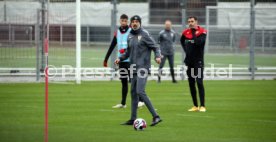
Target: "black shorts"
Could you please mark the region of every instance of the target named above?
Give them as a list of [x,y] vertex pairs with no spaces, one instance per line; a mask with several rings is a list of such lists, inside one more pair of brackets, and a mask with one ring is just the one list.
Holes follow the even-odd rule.
[[120,62],[119,65],[119,69],[120,79],[124,78],[128,78],[130,73],[129,71],[130,65],[130,63],[128,62]]

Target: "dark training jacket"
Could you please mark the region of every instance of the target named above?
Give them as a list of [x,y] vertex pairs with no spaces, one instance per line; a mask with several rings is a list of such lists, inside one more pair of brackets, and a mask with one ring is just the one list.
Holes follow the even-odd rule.
[[206,39],[207,31],[203,28],[199,26],[198,27],[197,29],[191,29],[189,28],[184,30],[183,32],[180,40],[182,47],[186,54],[185,60],[184,61],[187,66],[197,64],[195,63],[202,62],[204,65],[204,48]]
[[173,55],[174,53],[175,48],[174,45],[175,47],[176,34],[174,30],[163,30],[159,33],[158,40],[159,45],[160,43],[161,53],[163,55]]
[[135,31],[132,29],[128,37],[128,47],[125,54],[120,57],[120,61],[124,60],[129,57],[130,63],[130,64],[134,65],[137,65],[133,67],[137,70],[132,71],[134,72],[132,73],[137,73],[138,70],[142,68],[148,70],[146,71],[150,72],[151,62],[151,51],[153,51],[155,56],[155,58],[160,57],[161,57],[161,54],[159,46],[156,43],[150,34],[146,30],[141,27],[141,28]]

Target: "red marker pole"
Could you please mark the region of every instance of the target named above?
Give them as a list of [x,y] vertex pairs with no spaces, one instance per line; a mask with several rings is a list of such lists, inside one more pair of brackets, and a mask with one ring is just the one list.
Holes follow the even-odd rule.
[[48,142],[48,41],[47,37],[44,41],[45,45],[44,48],[45,46],[45,57],[46,61],[45,74],[45,132],[44,136],[45,138],[45,142]]

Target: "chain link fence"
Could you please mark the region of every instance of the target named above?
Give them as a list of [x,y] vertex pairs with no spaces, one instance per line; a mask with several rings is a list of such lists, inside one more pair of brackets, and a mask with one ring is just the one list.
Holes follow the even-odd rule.
[[[233,1],[221,0],[198,0],[194,1],[190,0],[146,0],[129,2],[120,0],[116,5],[117,11],[113,11],[114,5],[108,0],[83,0],[81,3],[81,38],[82,44],[81,59],[83,68],[101,68],[104,57],[109,47],[115,28],[119,26],[119,16],[124,13],[130,17],[134,15],[140,15],[142,18],[142,26],[150,32],[156,40],[160,31],[164,29],[164,20],[172,20],[173,28],[178,34],[175,53],[175,66],[183,64],[184,55],[181,47],[179,41],[183,29],[187,27],[186,22],[188,16],[197,16],[199,20],[199,24],[208,30],[208,36],[206,46],[206,67],[210,67],[213,63],[215,66],[226,67],[231,63],[235,67],[242,67],[246,68],[249,66],[250,4],[250,0],[237,0]],[[42,70],[44,62],[43,57],[43,35],[49,38],[49,65],[59,68],[65,65],[76,67],[76,13],[75,0],[22,0],[18,1],[14,0],[5,0],[0,2],[0,67],[8,76],[12,72],[18,72],[27,68],[33,71]],[[276,34],[276,17],[272,14],[275,13],[276,2],[268,0],[257,0],[255,8],[256,12],[256,32],[255,41],[256,63],[257,67],[272,67],[276,66],[275,60]],[[109,66],[112,66],[112,59],[110,59]],[[43,23],[43,12],[45,21]]]

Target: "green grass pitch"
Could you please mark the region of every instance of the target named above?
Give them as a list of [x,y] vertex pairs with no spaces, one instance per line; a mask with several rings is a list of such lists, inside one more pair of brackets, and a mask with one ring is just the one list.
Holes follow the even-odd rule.
[[[165,81],[159,84],[153,81],[149,81],[147,87],[147,93],[163,120],[158,126],[145,128],[145,131],[136,131],[130,126],[122,126],[118,125],[130,118],[130,95],[128,96],[126,109],[112,109],[111,106],[120,102],[120,81],[106,82],[84,82],[80,85],[76,85],[72,83],[63,84],[51,83],[49,87],[49,142],[158,142],[191,142],[259,142],[276,142],[276,136],[275,132],[276,128],[276,81],[263,81],[205,81],[206,93],[206,101],[207,113],[193,112],[186,112],[192,105],[191,98],[188,89],[187,81],[181,81],[177,84],[173,84],[169,81]],[[44,131],[44,83],[29,83],[7,84],[1,83],[0,88],[0,142],[42,142]],[[144,118],[149,125],[152,119],[148,111],[145,107],[138,110],[139,117]]]

